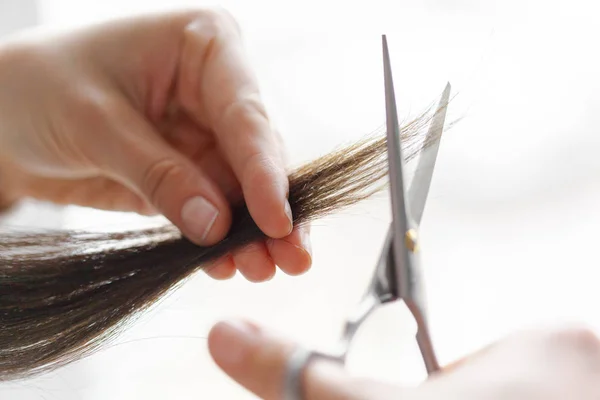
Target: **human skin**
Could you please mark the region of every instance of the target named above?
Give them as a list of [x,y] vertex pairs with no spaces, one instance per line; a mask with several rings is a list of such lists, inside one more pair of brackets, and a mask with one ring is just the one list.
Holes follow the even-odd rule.
[[[271,239],[233,255],[208,272],[217,279],[230,278],[238,269],[251,281],[267,280],[274,274],[276,265],[289,274],[303,273],[311,263],[308,229],[293,229],[286,206],[287,186],[282,145],[260,99],[257,84],[244,55],[237,23],[224,11],[202,10],[139,17],[111,22],[60,35],[44,36],[33,34],[0,43],[0,207],[26,197],[111,210],[165,214],[190,240],[206,246],[224,238],[232,219],[229,204],[243,196],[256,223]],[[600,399],[600,345],[595,334],[583,328],[560,328],[516,334],[467,359],[416,388],[405,388],[353,378],[338,366],[319,361],[309,366],[304,381],[308,400],[357,399],[455,400],[517,400]],[[265,400],[280,399],[285,363],[296,345],[255,325],[240,321],[218,323],[209,334],[209,348],[216,363],[237,382]]]
[[[324,361],[315,361],[306,368],[303,380],[306,396],[305,400],[533,400],[594,400],[600,398],[600,342],[594,332],[585,327],[575,326],[547,327],[516,333],[450,366],[418,387],[405,388],[376,381],[352,377],[339,365]],[[227,321],[215,325],[209,334],[209,349],[217,365],[238,383],[261,398],[267,400],[281,400],[286,362],[297,345],[281,336],[247,321]]]
[[108,22],[71,32],[44,36],[38,33],[25,33],[0,44],[0,195],[2,206],[28,196],[61,204],[74,204],[102,209],[164,215],[192,241],[201,245],[213,244],[224,238],[231,224],[230,204],[243,198],[258,227],[271,239],[253,245],[226,258],[208,272],[214,279],[230,278],[238,270],[250,281],[265,281],[273,276],[277,266],[286,273],[294,275],[305,272],[311,265],[309,227],[293,229],[287,198],[288,186],[282,142],[263,105],[255,77],[244,53],[239,27],[232,16],[223,10],[209,9],[147,15]]

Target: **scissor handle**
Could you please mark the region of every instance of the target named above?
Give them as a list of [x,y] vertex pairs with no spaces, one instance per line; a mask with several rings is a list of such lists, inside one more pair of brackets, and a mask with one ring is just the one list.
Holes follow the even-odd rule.
[[283,390],[283,400],[305,400],[304,373],[306,368],[310,363],[316,359],[324,359],[340,363],[345,365],[345,357],[340,357],[320,352],[309,350],[303,347],[298,347],[288,360],[286,367],[286,373]]
[[440,366],[436,356],[430,336],[427,328],[419,328],[416,335],[416,339],[419,346],[420,350],[428,375],[432,375],[440,370]]
[[[310,363],[318,359],[322,359],[331,361],[345,365],[347,351],[337,355],[329,354],[307,349],[303,347],[298,347],[289,359],[286,366],[283,393],[283,400],[305,400],[304,373]],[[419,329],[416,336],[424,361],[429,376],[440,369],[432,347],[428,332],[425,330]]]

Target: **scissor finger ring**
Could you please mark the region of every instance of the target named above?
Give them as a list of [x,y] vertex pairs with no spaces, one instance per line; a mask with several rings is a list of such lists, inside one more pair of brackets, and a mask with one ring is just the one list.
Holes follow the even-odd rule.
[[304,395],[303,375],[305,368],[318,353],[307,349],[301,346],[298,346],[287,361],[283,392],[283,400],[305,400]]

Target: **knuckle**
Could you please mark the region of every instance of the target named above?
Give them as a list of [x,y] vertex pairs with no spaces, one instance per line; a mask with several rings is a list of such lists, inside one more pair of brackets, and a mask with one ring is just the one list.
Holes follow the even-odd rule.
[[85,124],[94,128],[106,126],[111,120],[111,113],[115,108],[114,101],[104,94],[93,91],[87,91],[76,96],[76,106],[79,120],[84,121]]
[[575,326],[558,329],[551,333],[550,339],[554,342],[556,342],[563,346],[568,350],[588,354],[600,354],[600,340],[594,331],[589,327],[581,325],[582,326]]
[[241,27],[238,21],[234,15],[228,10],[224,8],[218,8],[219,12],[223,19],[226,20],[230,27],[239,35],[241,35]]
[[191,16],[191,22],[186,26],[186,32],[195,34],[199,33],[206,34],[210,36],[217,36],[226,33],[231,33],[240,34],[241,30],[239,24],[233,15],[227,10],[221,7],[216,6],[194,12]]
[[174,181],[179,180],[183,177],[184,169],[181,165],[170,159],[160,159],[150,165],[144,172],[142,180],[142,187],[141,189],[148,198],[152,204],[160,206],[160,195],[162,191],[161,189],[167,181]]
[[187,16],[183,31],[183,58],[189,61],[181,64],[181,80],[186,83],[178,86],[179,94],[183,96],[183,103],[192,108],[205,107],[198,104],[201,83],[200,78],[206,66],[221,53],[224,47],[239,45],[241,33],[236,20],[226,10],[217,8],[210,8],[191,13]]
[[268,115],[265,107],[262,101],[258,92],[253,90],[249,93],[242,96],[228,107],[228,111],[235,116],[236,113],[243,117],[249,118],[257,116],[257,115],[267,120],[268,120]]
[[238,126],[256,126],[262,123],[269,123],[269,118],[265,107],[260,98],[260,94],[255,90],[250,90],[245,94],[241,95],[234,101],[226,105],[220,110],[215,129],[220,132],[219,128],[226,124],[235,124]]
[[210,20],[218,27],[225,28],[225,27],[233,29],[235,32],[239,32],[240,28],[239,24],[234,16],[230,11],[223,7],[219,6],[215,6],[207,10],[206,14],[209,20]]

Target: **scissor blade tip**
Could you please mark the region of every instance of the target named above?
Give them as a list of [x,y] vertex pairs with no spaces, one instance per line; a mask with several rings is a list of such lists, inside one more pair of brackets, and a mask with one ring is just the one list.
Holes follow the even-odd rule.
[[451,90],[451,85],[448,81],[443,92],[442,97],[444,98],[448,96]]
[[441,101],[441,103],[447,103],[449,100],[451,88],[451,86],[450,82],[448,82],[442,94]]

